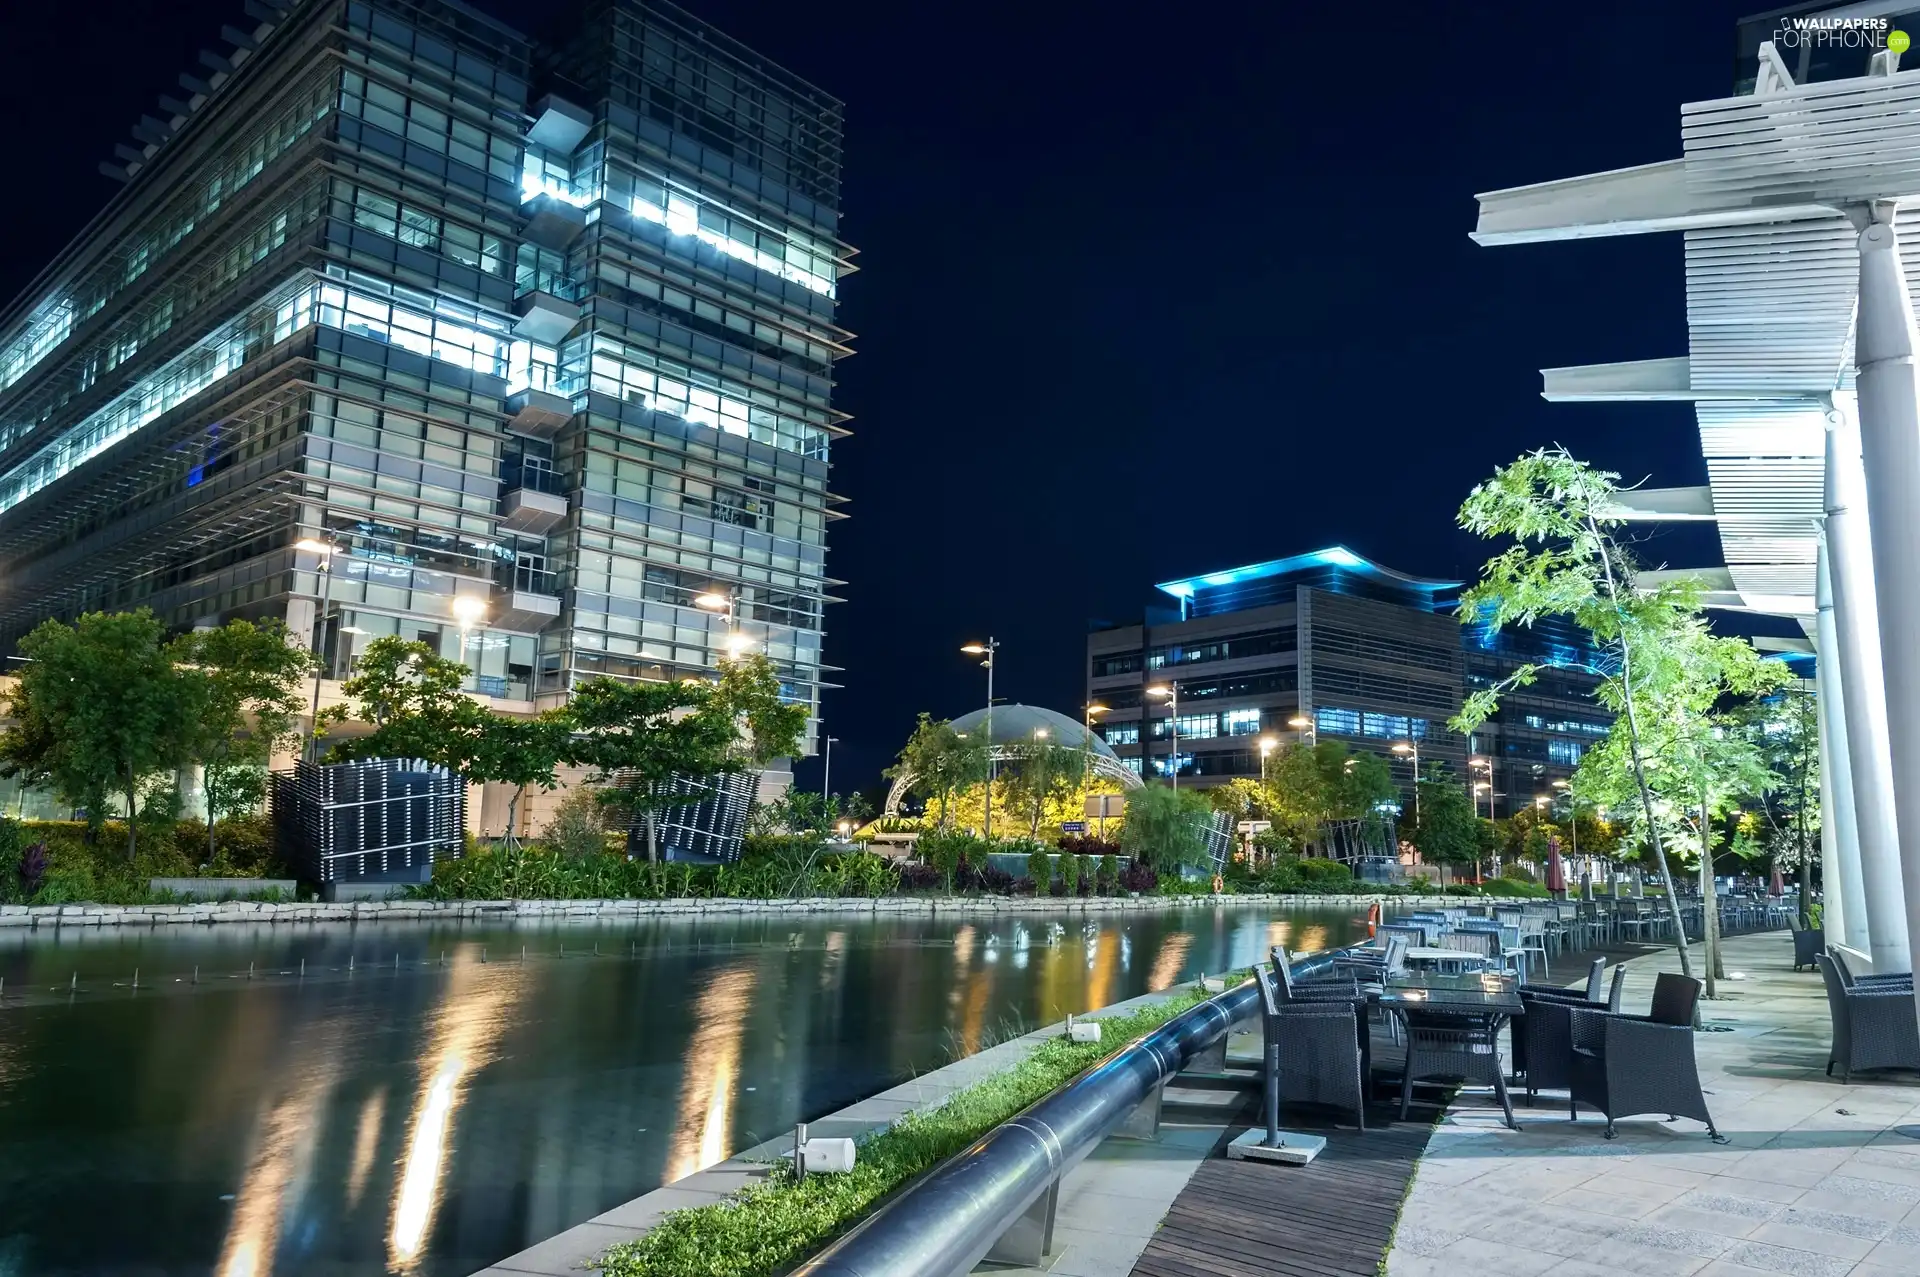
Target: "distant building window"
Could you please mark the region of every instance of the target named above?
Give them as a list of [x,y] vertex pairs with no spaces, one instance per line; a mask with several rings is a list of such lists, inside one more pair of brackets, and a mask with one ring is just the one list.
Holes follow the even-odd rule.
[[1555,739],[1548,742],[1548,757],[1550,762],[1567,766],[1575,766],[1580,762],[1584,748],[1579,742],[1561,739]]
[[1136,672],[1142,669],[1143,655],[1140,651],[1095,657],[1092,662],[1092,676],[1097,677],[1104,677]]
[[1524,716],[1523,720],[1526,726],[1537,729],[1544,729],[1545,725],[1544,719],[1541,715],[1533,714],[1529,714]]
[[1205,642],[1158,647],[1149,651],[1147,665],[1154,669],[1295,651],[1297,644],[1296,627],[1288,626],[1272,630],[1262,631]]
[[1124,758],[1120,761],[1137,776],[1142,774],[1142,759],[1136,756]]
[[1327,707],[1319,707],[1315,713],[1316,732],[1356,736],[1361,734],[1361,715],[1358,710]]
[[1136,722],[1123,724],[1108,724],[1103,727],[1102,732],[1104,739],[1111,745],[1129,745],[1138,744],[1140,740],[1140,725]]
[[1222,734],[1232,736],[1255,734],[1260,730],[1261,712],[1258,708],[1226,710],[1221,716]]

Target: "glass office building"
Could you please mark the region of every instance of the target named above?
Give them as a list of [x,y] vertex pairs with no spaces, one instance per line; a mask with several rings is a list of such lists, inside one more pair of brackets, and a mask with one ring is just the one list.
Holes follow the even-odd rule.
[[[1462,583],[1415,578],[1335,545],[1313,552],[1160,584],[1158,590],[1171,601],[1133,624],[1096,626],[1088,639],[1087,700],[1106,707],[1099,730],[1127,765],[1144,774],[1202,785],[1260,776],[1261,741],[1336,740],[1383,756],[1410,793],[1415,748],[1423,771],[1437,764],[1466,783],[1479,778],[1493,789],[1477,791],[1482,811],[1507,816],[1571,774],[1585,749],[1606,732],[1610,718],[1591,704],[1593,654],[1582,636],[1545,626],[1491,636],[1481,627],[1462,627],[1454,613]],[[1494,719],[1468,739],[1448,728],[1468,689],[1497,681],[1528,660],[1547,665],[1535,686],[1507,695]],[[1469,769],[1469,757],[1486,759],[1486,769]]]
[[838,102],[672,6],[652,0],[593,0],[532,39],[454,0],[246,0],[249,15],[102,167],[125,186],[0,320],[0,636],[8,645],[43,618],[145,605],[176,627],[276,616],[316,643],[334,680],[373,636],[420,638],[475,669],[474,690],[505,710],[533,712],[594,675],[661,680],[709,670],[742,640],[770,656],[794,699],[816,705],[821,676],[829,449],[843,419],[831,409],[832,369],[850,337],[832,321],[851,250],[836,238],[842,112]]

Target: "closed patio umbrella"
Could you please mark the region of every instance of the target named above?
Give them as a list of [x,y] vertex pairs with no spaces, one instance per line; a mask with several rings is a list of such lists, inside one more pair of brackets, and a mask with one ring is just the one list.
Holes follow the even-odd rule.
[[1775,897],[1783,897],[1785,893],[1785,885],[1780,867],[1777,863],[1773,866],[1771,882],[1770,894]]
[[1546,876],[1546,885],[1549,891],[1558,898],[1563,897],[1567,889],[1565,870],[1560,851],[1559,838],[1550,836],[1548,845],[1549,849]]

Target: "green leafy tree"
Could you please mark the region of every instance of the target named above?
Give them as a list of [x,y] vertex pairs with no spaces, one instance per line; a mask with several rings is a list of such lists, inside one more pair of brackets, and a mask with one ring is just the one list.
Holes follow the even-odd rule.
[[1424,863],[1455,868],[1474,864],[1478,858],[1481,843],[1480,820],[1475,816],[1470,798],[1459,781],[1442,776],[1430,775],[1418,782],[1417,818],[1402,827],[1402,836],[1416,847]]
[[912,789],[926,797],[939,799],[938,827],[944,828],[949,820],[951,800],[956,791],[985,780],[988,774],[988,753],[984,736],[979,734],[970,736],[956,732],[949,721],[933,719],[923,711],[918,717],[914,732],[900,753],[897,764],[885,773],[891,780],[910,775]]
[[188,761],[205,685],[183,677],[163,646],[164,628],[152,613],[143,608],[130,613],[85,613],[73,625],[51,620],[39,624],[19,645],[23,659],[16,686],[8,696],[13,725],[0,740],[0,774],[50,789],[71,805],[85,809],[90,830],[97,832],[105,820],[108,795],[122,796],[127,808],[127,858],[135,856],[142,791],[155,777],[175,770]]
[[1754,795],[1758,827],[1752,833],[1776,865],[1797,870],[1800,892],[1801,926],[1811,926],[1812,868],[1818,856],[1818,835],[1821,824],[1817,691],[1804,685],[1784,687],[1778,695],[1752,703],[1739,712],[1742,728],[1761,753],[1766,769],[1776,782],[1769,796]]
[[1341,741],[1321,741],[1313,744],[1293,743],[1281,747],[1270,759],[1263,784],[1266,817],[1297,846],[1317,842],[1323,825],[1330,821],[1357,819],[1373,814],[1382,804],[1397,800],[1398,791],[1386,761],[1372,753],[1351,750]]
[[1020,812],[1029,818],[1029,835],[1037,838],[1049,804],[1062,802],[1081,785],[1088,764],[1084,749],[1041,740],[1020,746],[1012,765],[1004,773],[1010,810]]
[[306,707],[301,687],[317,662],[311,651],[294,644],[283,622],[273,618],[258,624],[239,618],[221,627],[191,632],[172,643],[169,654],[184,677],[198,684],[188,755],[202,767],[209,861],[217,853],[216,824],[221,818],[252,810],[263,800],[267,768],[275,752],[293,747],[299,741],[298,718]]
[[594,790],[581,785],[565,795],[557,805],[542,840],[559,855],[569,860],[577,861],[605,853],[607,849],[607,832],[604,808]]
[[1083,859],[1079,854],[1063,851],[1058,858],[1059,875],[1067,897],[1079,896],[1083,865]]
[[1171,873],[1183,865],[1200,865],[1206,862],[1206,830],[1213,811],[1204,796],[1191,789],[1181,790],[1155,783],[1129,792],[1119,839],[1122,850],[1157,872]]
[[[1460,509],[1460,526],[1485,537],[1513,542],[1484,566],[1480,580],[1464,594],[1459,611],[1463,624],[1482,623],[1496,632],[1510,625],[1530,626],[1545,617],[1564,617],[1585,630],[1602,656],[1600,700],[1617,713],[1621,761],[1631,779],[1646,838],[1676,911],[1679,907],[1647,769],[1646,731],[1650,726],[1645,667],[1659,663],[1674,612],[1691,606],[1686,588],[1638,589],[1634,559],[1619,538],[1618,475],[1594,469],[1558,448],[1526,454],[1474,488]],[[1536,682],[1540,666],[1527,662],[1497,684],[1474,691],[1450,725],[1464,734],[1474,731],[1494,714],[1504,693]],[[1692,960],[1684,929],[1676,927],[1676,945],[1684,974],[1692,976]]]

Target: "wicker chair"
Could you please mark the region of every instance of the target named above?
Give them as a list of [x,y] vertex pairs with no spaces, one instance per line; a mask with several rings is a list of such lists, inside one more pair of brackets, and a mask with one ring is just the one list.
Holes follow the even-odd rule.
[[1912,972],[1903,972],[1857,975],[1852,972],[1845,956],[1838,949],[1828,948],[1827,953],[1835,968],[1836,973],[1844,986],[1850,989],[1854,988],[1897,987],[1910,989],[1915,981]]
[[1504,1114],[1507,1126],[1517,1130],[1498,1045],[1499,1016],[1469,1017],[1406,1011],[1406,1066],[1402,1081],[1400,1118],[1406,1121],[1414,1085],[1428,1085],[1428,1079],[1491,1086]]
[[1284,948],[1276,947],[1270,951],[1270,964],[1276,983],[1276,998],[1282,1004],[1316,1001],[1352,1002],[1356,1000],[1366,1001],[1359,982],[1351,972],[1333,971],[1309,979],[1297,977],[1292,969],[1290,958]]
[[1601,998],[1600,965],[1605,959],[1596,959],[1585,992],[1545,986],[1522,986],[1518,991],[1527,1012],[1514,1022],[1512,1039],[1515,1073],[1525,1078],[1530,1104],[1537,1091],[1568,1089],[1572,1050],[1570,1010],[1600,1007],[1616,1012],[1620,1009],[1626,968],[1616,966],[1610,992]]
[[[1592,960],[1584,990],[1584,1000],[1596,1004],[1600,1003],[1604,994],[1604,971],[1606,960],[1603,956]],[[1526,983],[1519,986],[1518,991],[1524,995],[1531,992],[1555,996],[1579,996],[1575,990],[1568,986],[1548,983]]]
[[1357,1012],[1353,1003],[1319,1002],[1285,1002],[1280,995],[1282,984],[1273,971],[1257,971],[1263,996],[1263,1032],[1269,1126],[1276,1124],[1279,1102],[1322,1104],[1352,1111],[1361,1130],[1365,1130],[1363,1057],[1359,1046]]
[[1463,955],[1456,963],[1462,967],[1483,970],[1499,964],[1499,937],[1496,933],[1467,931],[1457,931],[1440,936],[1436,948],[1456,951]]
[[1569,1008],[1572,1045],[1569,1096],[1570,1113],[1575,1118],[1582,1103],[1606,1115],[1605,1138],[1616,1138],[1615,1120],[1652,1111],[1703,1121],[1715,1143],[1727,1143],[1711,1119],[1699,1081],[1692,1022],[1701,982],[1671,973],[1659,974],[1649,1015],[1641,1016],[1578,1008]]
[[1802,928],[1796,927],[1792,933],[1794,949],[1793,968],[1797,972],[1804,968],[1816,967],[1816,960],[1825,949],[1824,927]]
[[1836,1064],[1841,1068],[1843,1081],[1850,1081],[1851,1071],[1889,1068],[1920,1069],[1920,1023],[1916,1017],[1916,1005],[1912,988],[1858,985],[1849,989],[1841,978],[1842,964],[1826,954],[1816,956],[1826,987],[1832,1025],[1832,1044],[1826,1073],[1831,1076]]

